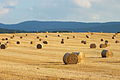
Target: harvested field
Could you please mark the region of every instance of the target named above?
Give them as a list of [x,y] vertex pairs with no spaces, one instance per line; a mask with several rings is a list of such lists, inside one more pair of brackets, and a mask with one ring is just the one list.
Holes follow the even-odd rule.
[[[17,34],[0,34],[0,40],[1,44],[5,44],[8,41],[9,43],[5,49],[0,49],[0,80],[120,80],[120,43],[115,43],[116,40],[120,40],[120,34],[117,34],[117,38],[116,36],[115,39],[110,38],[116,33],[94,33],[89,37],[91,38],[86,38],[86,35],[90,35],[90,33],[59,33],[60,36],[61,37],[55,36],[59,34],[57,33],[15,33]],[[65,65],[63,62],[63,57],[65,53],[71,53],[74,52],[83,52],[85,55],[85,59],[81,61],[81,62],[77,64],[73,64]],[[105,41],[101,41],[101,38],[105,40],[109,41],[110,46],[108,46],[104,49],[110,50],[114,53],[114,57],[102,58],[100,53],[104,50],[100,48],[100,44],[105,44]],[[96,43],[96,48],[90,49],[90,44],[93,44],[91,43]],[[42,45],[42,49],[37,49],[36,47],[37,43]],[[83,40],[87,42],[87,44],[84,44],[86,45],[79,43]],[[42,42],[43,41],[48,41],[50,43],[46,45]],[[63,38],[65,41],[64,45],[60,43]],[[31,41],[35,42],[31,45],[30,43]],[[21,44],[16,44],[17,41],[21,42],[19,43]],[[6,39],[4,38],[8,38],[8,40],[2,40],[2,39]],[[46,35],[50,37],[45,38]],[[43,40],[39,41],[39,38],[42,39]],[[13,38],[10,37],[14,35],[14,38],[12,37]],[[23,36],[21,40],[20,37]],[[27,34],[28,36],[24,35]],[[75,38],[72,37],[75,36]],[[69,37],[69,39],[66,38]]]

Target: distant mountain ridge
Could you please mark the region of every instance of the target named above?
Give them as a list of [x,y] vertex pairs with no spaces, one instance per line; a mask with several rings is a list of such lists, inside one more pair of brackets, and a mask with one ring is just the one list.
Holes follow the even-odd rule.
[[76,22],[70,22],[54,21],[24,21],[26,22],[22,22],[17,24],[4,24],[0,23],[0,28],[5,29],[17,30],[24,31],[66,31],[81,32],[89,32],[87,31],[94,32],[120,32],[120,22],[114,22],[98,23],[92,23]]

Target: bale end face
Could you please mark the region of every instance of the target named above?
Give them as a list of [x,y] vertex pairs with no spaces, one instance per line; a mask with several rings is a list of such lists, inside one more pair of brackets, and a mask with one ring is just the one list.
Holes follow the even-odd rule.
[[96,48],[96,44],[90,44],[90,48]]
[[116,40],[115,43],[120,43],[120,41]]
[[0,47],[2,49],[6,49],[6,45],[2,44]]
[[16,44],[20,44],[19,40],[18,42],[17,40]]
[[108,46],[105,44],[100,44],[100,48],[106,48]]
[[43,41],[44,44],[48,44],[48,42],[47,41]]
[[33,44],[33,41],[31,41],[30,44]]
[[66,53],[63,57],[63,60],[64,64],[77,64],[78,62],[78,56],[75,54]]
[[104,41],[102,38],[101,41]]
[[64,44],[64,41],[61,41],[61,44]]
[[113,53],[109,50],[103,50],[101,53],[102,58],[113,57]]
[[37,49],[42,49],[42,45],[41,44],[37,44],[36,48],[37,46]]

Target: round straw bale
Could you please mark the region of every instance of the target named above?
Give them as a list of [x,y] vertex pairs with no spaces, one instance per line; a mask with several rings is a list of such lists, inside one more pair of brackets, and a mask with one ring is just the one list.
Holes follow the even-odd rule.
[[28,36],[28,34],[25,35]]
[[8,38],[5,38],[5,40],[8,40]]
[[81,43],[84,43],[84,40],[82,40]]
[[6,49],[6,45],[4,44],[3,43],[0,47],[2,49]]
[[64,41],[61,41],[61,44],[64,44]]
[[115,35],[118,35],[118,33],[115,33]]
[[20,44],[19,40],[18,42],[17,40],[16,44]]
[[6,39],[2,38],[2,42],[3,41]]
[[75,36],[72,37],[75,38]]
[[42,41],[42,39],[39,39],[39,41]]
[[115,43],[120,43],[120,41],[116,40]]
[[113,35],[113,37],[116,37],[116,35]]
[[42,45],[41,44],[37,44],[36,48],[37,46],[37,49],[42,49]]
[[115,39],[115,37],[112,37],[112,39]]
[[111,57],[113,57],[113,53],[109,50],[103,50],[101,53],[102,58]]
[[106,45],[108,42],[108,40],[105,40]]
[[101,39],[101,41],[104,41],[104,39]]
[[78,62],[82,62],[80,61],[82,60],[85,58],[85,54],[82,52],[72,52],[72,54],[76,54],[78,57]]
[[13,39],[13,37],[10,37],[10,39]]
[[21,35],[20,39],[24,38],[22,37]]
[[92,36],[94,33],[91,33]]
[[38,35],[36,38],[39,39]]
[[100,44],[100,48],[106,48],[107,47],[106,44]]
[[87,42],[85,40],[83,44],[86,44]]
[[60,37],[60,35],[57,36]]
[[90,44],[90,48],[96,48],[96,44],[92,43],[94,44]]
[[33,44],[33,41],[31,41],[30,44]]
[[63,60],[64,64],[77,64],[78,62],[78,56],[75,54],[66,53],[63,57]]
[[8,41],[5,43],[10,43]]
[[43,41],[44,44],[48,44],[48,42],[47,41]]
[[69,37],[66,38],[69,39]]
[[46,35],[45,37],[47,38],[49,36]]
[[86,34],[86,38],[89,38],[88,34],[87,36]]

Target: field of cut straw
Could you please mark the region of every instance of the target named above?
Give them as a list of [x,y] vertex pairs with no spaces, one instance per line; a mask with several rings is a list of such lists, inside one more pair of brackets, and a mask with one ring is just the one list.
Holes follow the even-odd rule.
[[[0,41],[1,45],[4,44],[6,48],[4,49],[0,49],[0,80],[120,80],[120,42],[119,44],[120,38],[120,34],[110,33],[92,33],[94,34],[88,33],[17,33],[13,34],[0,34]],[[80,61],[78,64],[73,64],[65,65],[63,62],[63,57],[65,53],[69,52],[67,53],[76,52],[81,52],[85,54],[85,59]],[[113,53],[113,57],[106,58],[102,58],[101,53],[103,49],[111,50]],[[100,44],[105,44],[105,40],[109,45],[105,48],[100,48]],[[90,44],[96,44],[96,48],[90,48]],[[86,44],[80,42],[82,41],[86,41]],[[118,41],[118,43],[115,42]],[[63,43],[60,42],[62,41]],[[42,45],[37,45],[40,44]],[[38,47],[39,49],[36,48]]]

